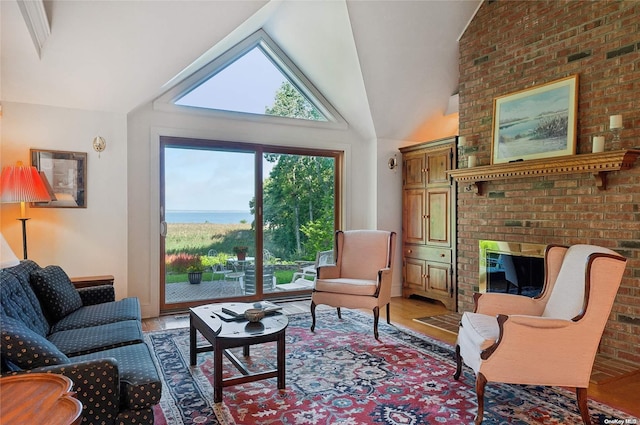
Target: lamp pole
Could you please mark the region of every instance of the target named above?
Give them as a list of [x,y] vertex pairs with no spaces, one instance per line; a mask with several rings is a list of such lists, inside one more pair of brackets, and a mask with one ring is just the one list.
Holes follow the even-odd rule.
[[22,228],[23,248],[23,255],[24,259],[27,259],[27,246],[26,225],[26,221],[30,219],[28,218],[18,218],[22,223]]

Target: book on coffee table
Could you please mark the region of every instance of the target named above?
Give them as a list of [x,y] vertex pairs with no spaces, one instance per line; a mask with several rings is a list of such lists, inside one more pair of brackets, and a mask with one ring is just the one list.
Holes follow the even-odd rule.
[[222,313],[226,313],[228,315],[237,318],[243,318],[246,310],[251,309],[258,308],[264,310],[266,315],[275,313],[283,308],[269,301],[260,301],[253,303],[227,303],[221,308]]

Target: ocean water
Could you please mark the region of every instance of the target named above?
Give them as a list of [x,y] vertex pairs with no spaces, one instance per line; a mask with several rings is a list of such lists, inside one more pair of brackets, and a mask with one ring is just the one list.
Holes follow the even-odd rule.
[[165,217],[167,223],[203,223],[226,224],[235,224],[239,223],[243,220],[250,224],[253,220],[253,217],[250,212],[236,211],[187,211],[167,210]]

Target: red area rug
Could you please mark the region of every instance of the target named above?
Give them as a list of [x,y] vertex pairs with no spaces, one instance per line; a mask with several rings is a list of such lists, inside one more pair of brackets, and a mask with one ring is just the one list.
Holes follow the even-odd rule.
[[[198,366],[189,367],[188,329],[154,332],[146,334],[147,341],[155,354],[163,379],[163,395],[160,407],[156,409],[156,424],[260,424],[357,425],[386,424],[391,425],[446,424],[468,424],[473,422],[476,408],[473,376],[468,368],[458,382],[452,378],[455,368],[451,346],[402,328],[381,324],[379,342],[373,338],[371,317],[354,311],[343,311],[343,320],[338,320],[335,312],[323,312],[319,315],[315,333],[309,332],[310,318],[307,314],[290,316],[290,324],[287,330],[287,389],[279,392],[273,379],[225,388],[223,403],[213,404],[212,387],[213,363],[211,353],[198,354]],[[574,393],[558,388],[508,385],[491,383],[486,388],[485,423],[512,424],[580,424]],[[628,415],[590,399],[590,407],[593,423],[602,424],[611,419],[629,419]],[[252,346],[249,367],[260,369],[275,361],[275,345]],[[224,376],[239,373],[225,359]]]

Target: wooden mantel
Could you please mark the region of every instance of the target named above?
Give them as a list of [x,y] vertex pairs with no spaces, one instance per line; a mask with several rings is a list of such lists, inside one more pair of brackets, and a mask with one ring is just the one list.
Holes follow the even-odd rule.
[[565,156],[483,166],[451,170],[446,172],[450,177],[461,183],[469,183],[464,190],[482,195],[482,183],[487,181],[539,176],[553,174],[594,173],[595,183],[599,189],[606,189],[606,173],[613,171],[626,170],[632,168],[637,158],[640,154],[640,150],[634,149],[625,149],[613,151]]

